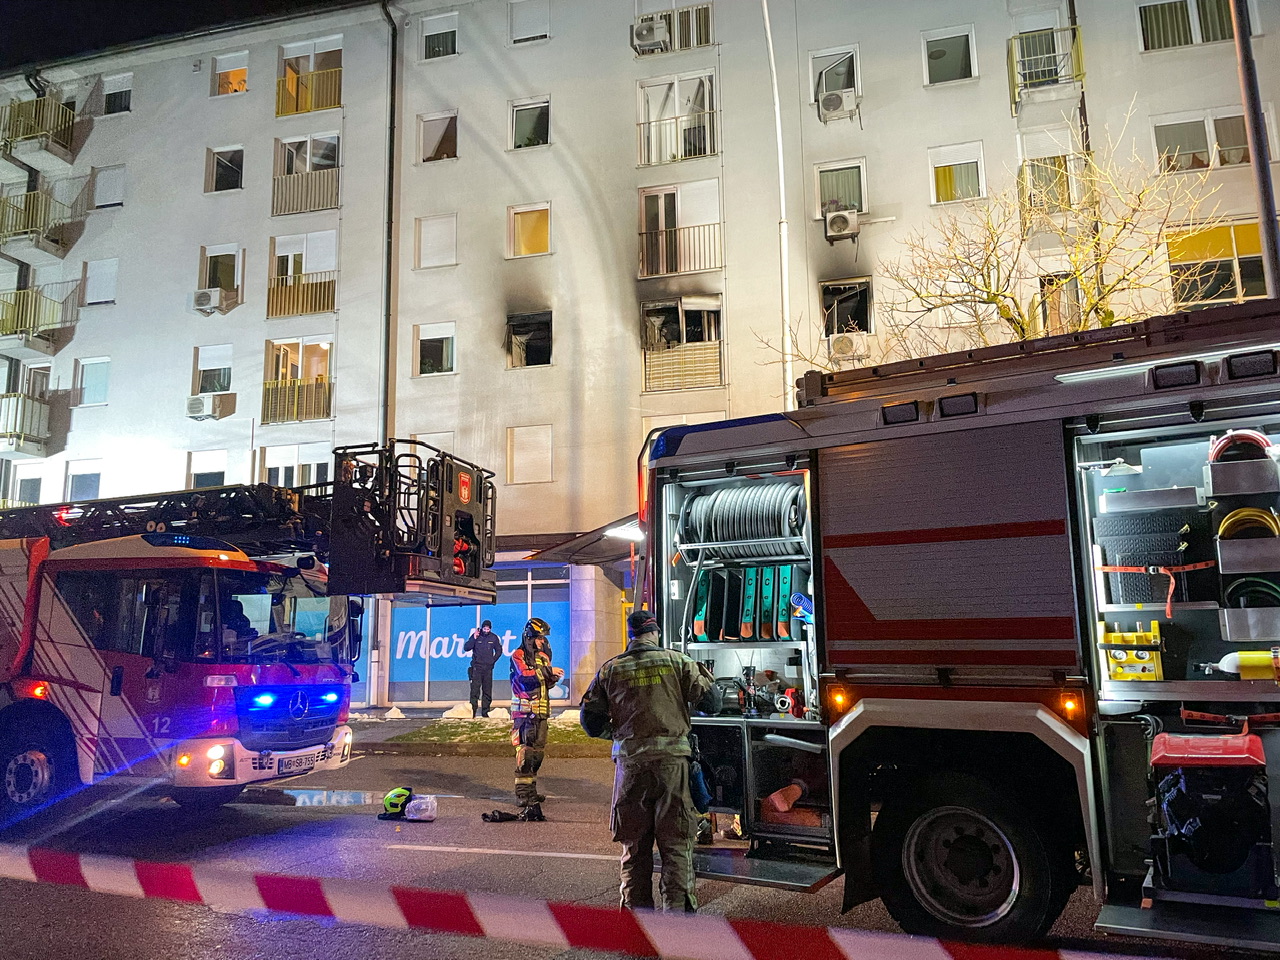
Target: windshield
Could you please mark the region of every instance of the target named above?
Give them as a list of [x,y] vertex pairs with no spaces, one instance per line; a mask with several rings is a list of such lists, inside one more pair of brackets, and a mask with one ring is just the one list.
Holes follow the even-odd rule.
[[348,631],[350,624],[347,596],[318,596],[300,574],[291,575],[219,570],[217,574],[217,606],[220,631],[211,630],[212,617],[202,617],[201,634],[210,648],[217,646],[220,661],[236,663],[327,663],[349,661]]

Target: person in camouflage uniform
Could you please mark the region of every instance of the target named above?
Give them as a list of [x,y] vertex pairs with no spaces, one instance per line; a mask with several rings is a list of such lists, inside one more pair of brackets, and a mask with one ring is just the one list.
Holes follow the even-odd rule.
[[551,649],[548,638],[551,628],[543,619],[534,616],[527,623],[523,632],[521,646],[511,654],[512,716],[513,726],[511,739],[516,752],[515,791],[517,805],[526,808],[537,807],[546,797],[537,792],[536,777],[543,760],[547,739],[550,710],[549,691],[563,675],[563,671],[551,665]]
[[698,819],[689,791],[690,706],[706,698],[713,681],[707,668],[679,652],[660,648],[657,620],[645,610],[627,618],[631,642],[623,653],[604,663],[583,697],[580,723],[589,736],[612,738],[616,769],[611,818],[612,839],[622,844],[620,897],[623,909],[653,908],[653,846],[657,845],[662,861],[660,892],[664,910],[697,912],[692,854]]

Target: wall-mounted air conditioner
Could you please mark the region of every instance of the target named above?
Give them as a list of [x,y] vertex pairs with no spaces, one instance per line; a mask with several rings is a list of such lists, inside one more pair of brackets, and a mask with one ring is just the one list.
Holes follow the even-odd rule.
[[235,407],[235,393],[218,393],[216,394],[201,394],[190,396],[186,402],[186,416],[194,420],[220,419],[234,413]]
[[208,288],[195,291],[192,297],[192,310],[207,316],[216,313],[225,313],[234,307],[238,305],[238,291],[219,288]]
[[852,331],[833,335],[827,338],[828,355],[834,360],[839,361],[855,362],[868,359],[870,355],[869,336],[865,331]]
[[638,54],[670,51],[670,38],[668,25],[665,19],[658,18],[642,19],[633,24],[631,31],[631,45]]
[[820,120],[825,123],[839,119],[850,118],[858,113],[862,97],[853,89],[846,89],[822,94],[818,101],[818,112]]
[[824,227],[825,238],[832,244],[837,240],[846,239],[854,240],[860,233],[859,214],[857,210],[841,210],[826,213]]

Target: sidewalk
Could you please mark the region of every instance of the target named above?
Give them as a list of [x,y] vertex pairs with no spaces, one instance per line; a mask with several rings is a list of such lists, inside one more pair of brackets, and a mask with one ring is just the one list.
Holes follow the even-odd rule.
[[[505,720],[441,720],[439,708],[408,711],[419,715],[392,720],[373,719],[375,715],[385,713],[385,708],[354,712],[350,724],[354,734],[356,752],[427,756],[457,756],[502,757],[511,756],[514,751],[509,739],[510,722]],[[551,734],[546,752],[549,757],[566,758],[609,758],[612,746],[608,741],[589,740],[578,731],[576,719],[561,722],[553,714]],[[567,738],[575,742],[558,742]]]

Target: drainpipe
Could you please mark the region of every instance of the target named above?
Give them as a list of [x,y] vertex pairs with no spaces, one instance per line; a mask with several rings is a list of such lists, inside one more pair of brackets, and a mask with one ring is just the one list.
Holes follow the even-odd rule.
[[786,181],[784,171],[784,148],[776,67],[768,6],[768,0],[761,0],[761,4],[771,83],[778,159],[779,195],[779,259],[784,391],[782,399],[784,411],[794,410],[796,388],[794,379],[791,334],[789,319],[789,254],[788,223],[786,209]]
[[1256,66],[1253,54],[1247,0],[1231,0],[1231,4],[1247,141],[1254,178],[1262,249],[1266,295],[1270,298],[1280,297],[1280,226],[1277,222],[1276,200],[1270,172],[1269,146],[1259,93]]
[[387,174],[384,255],[384,315],[380,335],[379,399],[381,410],[379,430],[381,443],[385,445],[393,430],[393,419],[391,407],[391,387],[392,347],[391,330],[394,311],[394,263],[396,219],[395,214],[396,192],[395,188],[398,74],[398,28],[388,8],[388,0],[381,0],[381,10],[390,30],[389,73],[389,105],[387,147]]
[[[1081,147],[1085,157],[1091,157],[1092,151],[1091,136],[1087,110],[1085,85],[1082,80],[1080,97],[1078,105]],[[1103,277],[1104,263],[1098,258],[1094,263],[1093,277],[1095,292],[1095,303],[1100,300],[1104,284]],[[1076,0],[1068,0],[1067,4],[1069,24],[1078,36],[1079,27]],[[1097,242],[1101,235],[1101,223],[1095,216],[1089,226],[1095,241],[1095,249],[1098,249]],[[1081,322],[1083,327],[1088,327],[1088,316],[1083,316]],[[1075,65],[1077,72],[1083,73],[1083,62]],[[1078,48],[1083,60],[1083,45],[1079,44]],[[1075,35],[1071,40],[1075,48]]]

